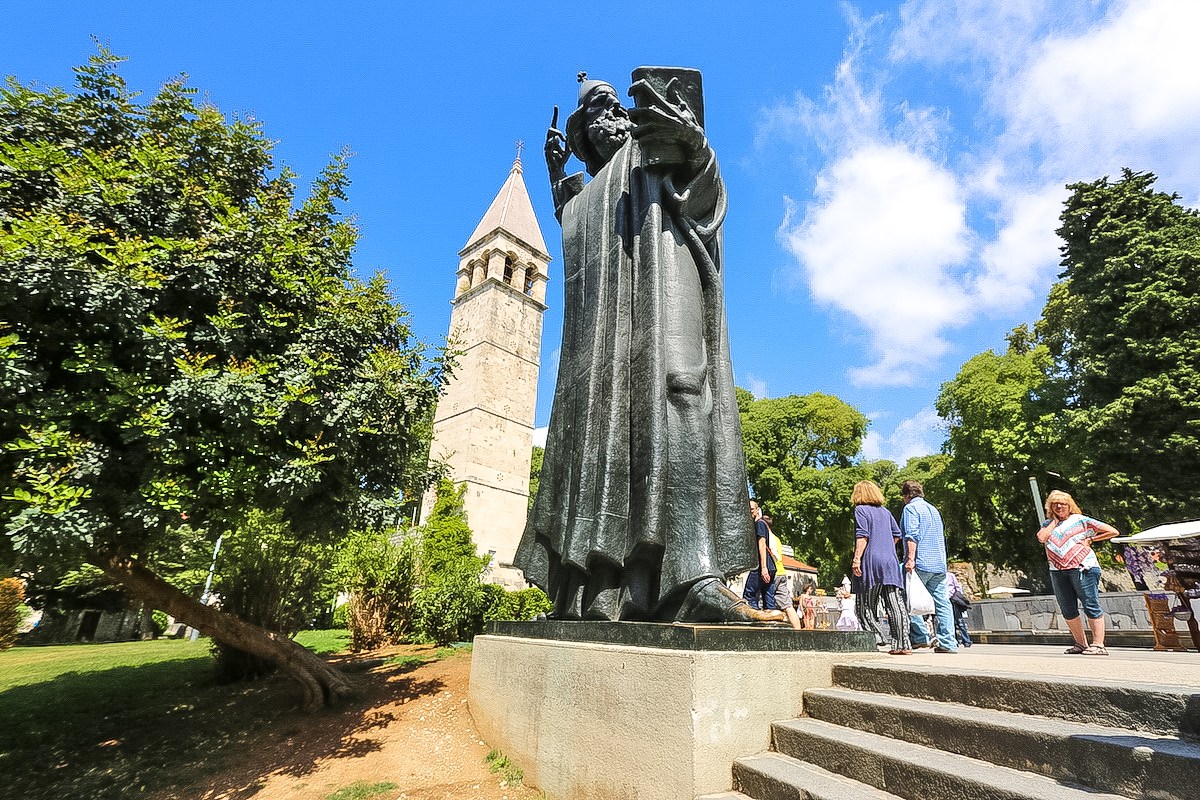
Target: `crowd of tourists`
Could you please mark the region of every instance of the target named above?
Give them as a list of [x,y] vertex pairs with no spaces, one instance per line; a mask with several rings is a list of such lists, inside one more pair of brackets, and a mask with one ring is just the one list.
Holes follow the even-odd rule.
[[[915,649],[932,648],[934,652],[952,654],[973,644],[965,617],[972,601],[948,565],[944,525],[938,509],[925,498],[922,483],[909,479],[900,486],[904,507],[899,521],[886,507],[882,489],[872,481],[857,482],[849,499],[854,509],[855,537],[852,572],[837,590],[837,630],[866,630],[874,635],[877,645],[893,655],[910,655]],[[1114,527],[1084,515],[1069,493],[1053,490],[1045,501],[1046,518],[1036,536],[1046,551],[1052,587],[1063,618],[1074,640],[1067,654],[1105,655],[1105,619],[1099,602],[1100,568],[1091,544],[1120,535]],[[782,610],[793,628],[815,628],[817,615],[827,613],[810,582],[794,597],[783,565],[781,544],[757,501],[750,501],[750,512],[755,521],[759,566],[747,576],[743,597],[754,608]],[[1079,613],[1088,618],[1087,631]]]

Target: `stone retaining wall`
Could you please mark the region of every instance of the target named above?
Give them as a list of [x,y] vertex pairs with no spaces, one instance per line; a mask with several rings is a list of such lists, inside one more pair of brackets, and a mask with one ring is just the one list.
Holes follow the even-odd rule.
[[[1017,596],[1011,599],[993,599],[974,601],[968,613],[968,625],[971,630],[1004,631],[1031,631],[1036,632],[1067,631],[1067,627],[1061,616],[1055,596]],[[1106,629],[1118,631],[1151,631],[1149,615],[1141,592],[1101,593],[1100,599],[1106,620]]]

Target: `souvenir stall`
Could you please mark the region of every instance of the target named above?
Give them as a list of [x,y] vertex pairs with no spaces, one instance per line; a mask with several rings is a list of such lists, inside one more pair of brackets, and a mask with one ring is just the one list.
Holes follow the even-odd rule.
[[1187,650],[1186,642],[1179,636],[1175,621],[1186,621],[1193,648],[1200,650],[1200,629],[1196,617],[1196,606],[1200,606],[1200,548],[1200,520],[1157,526],[1134,535],[1114,538],[1112,542],[1125,545],[1123,557],[1134,583],[1145,586],[1145,599],[1155,637],[1155,650]]

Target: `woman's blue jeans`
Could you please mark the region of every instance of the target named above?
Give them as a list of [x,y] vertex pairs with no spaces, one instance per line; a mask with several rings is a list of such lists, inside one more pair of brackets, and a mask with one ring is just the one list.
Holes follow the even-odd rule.
[[1079,617],[1079,605],[1081,601],[1084,615],[1091,619],[1103,618],[1103,612],[1099,600],[1099,586],[1101,571],[1098,566],[1087,569],[1050,570],[1052,588],[1064,619],[1071,620]]

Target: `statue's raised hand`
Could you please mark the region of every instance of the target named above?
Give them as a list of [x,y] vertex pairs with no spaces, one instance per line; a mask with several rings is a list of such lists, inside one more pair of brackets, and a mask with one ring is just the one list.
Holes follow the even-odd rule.
[[544,150],[546,160],[552,181],[556,181],[565,176],[565,165],[570,155],[566,137],[557,127],[559,111],[558,106],[554,106],[551,124],[547,132]]

